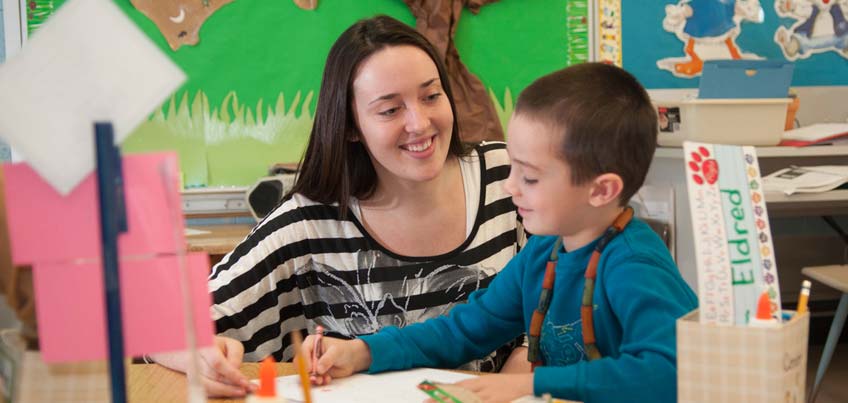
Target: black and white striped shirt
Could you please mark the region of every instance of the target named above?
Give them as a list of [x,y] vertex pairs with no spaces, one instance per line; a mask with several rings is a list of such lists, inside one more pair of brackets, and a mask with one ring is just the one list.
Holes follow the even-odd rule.
[[[212,311],[218,333],[241,341],[245,348],[245,360],[254,362],[272,354],[278,361],[292,359],[289,337],[291,331],[314,332],[315,325],[322,325],[332,336],[349,337],[377,332],[384,326],[403,326],[445,314],[456,304],[464,302],[470,293],[487,285],[517,252],[526,239],[510,197],[502,188],[509,171],[509,163],[504,144],[497,142],[478,145],[470,155],[460,159],[469,217],[466,241],[452,252],[432,257],[407,257],[390,252],[371,237],[358,219],[358,203],[354,203],[346,219],[340,220],[337,206],[316,203],[298,194],[283,203],[255,228],[247,238],[214,267],[208,284],[214,300]],[[491,356],[463,368],[490,371],[499,369],[513,347],[506,346]]]

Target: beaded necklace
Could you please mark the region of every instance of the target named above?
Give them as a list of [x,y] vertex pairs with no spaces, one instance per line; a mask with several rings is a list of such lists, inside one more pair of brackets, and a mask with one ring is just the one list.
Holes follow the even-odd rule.
[[[633,217],[633,209],[628,206],[620,213],[595,246],[584,273],[585,279],[581,307],[582,336],[586,355],[589,361],[601,358],[600,352],[597,348],[593,324],[593,298],[595,281],[597,274],[597,267],[600,257],[608,243],[623,230]],[[558,253],[562,245],[562,237],[558,237],[547,263],[538,306],[533,313],[528,334],[529,342],[528,358],[534,370],[537,366],[544,365],[541,355],[540,341],[543,322],[553,296],[553,290]]]

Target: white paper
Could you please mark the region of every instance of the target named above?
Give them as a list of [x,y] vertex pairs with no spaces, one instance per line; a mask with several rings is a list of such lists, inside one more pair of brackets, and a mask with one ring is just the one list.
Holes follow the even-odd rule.
[[63,5],[33,36],[19,53],[0,67],[0,135],[48,182],[63,194],[67,194],[95,168],[94,121],[109,121],[113,124],[116,144],[120,142],[186,79],[184,73],[145,36],[111,0],[71,0]]
[[[477,377],[474,375],[444,370],[421,368],[413,370],[383,373],[375,375],[357,374],[347,378],[335,379],[327,386],[313,386],[312,391],[313,403],[393,403],[409,401],[424,401],[429,397],[417,388],[419,383],[425,380],[441,383],[453,383]],[[277,393],[286,399],[291,403],[304,401],[299,376],[295,375],[277,377]]]
[[188,237],[200,235],[209,234],[212,232],[207,230],[202,230],[191,228],[186,227],[185,230],[185,236]]
[[787,195],[798,193],[812,193],[825,192],[836,188],[844,183],[848,182],[848,166],[817,166],[813,167],[790,167],[775,172],[763,178],[763,183],[765,191],[770,192],[781,192]]

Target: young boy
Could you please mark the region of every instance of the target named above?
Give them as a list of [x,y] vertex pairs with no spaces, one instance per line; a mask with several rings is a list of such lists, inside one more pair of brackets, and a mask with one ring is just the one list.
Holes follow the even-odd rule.
[[[657,118],[645,89],[628,72],[612,66],[592,63],[573,66],[538,79],[521,93],[508,128],[508,148],[512,168],[506,186],[528,232],[536,234],[487,288],[472,294],[467,304],[457,306],[448,315],[398,329],[391,327],[353,341],[324,340],[323,354],[317,362],[315,383],[321,383],[359,371],[377,372],[422,367],[453,367],[486,354],[526,331],[530,339],[529,360],[534,363],[534,373],[484,376],[461,383],[487,401],[509,401],[524,395],[549,393],[555,397],[591,402],[633,401],[676,402],[675,320],[697,306],[696,296],[683,280],[662,241],[645,223],[631,217],[632,211],[625,206],[644,181],[656,146]],[[303,353],[312,354],[313,343],[306,341]]]

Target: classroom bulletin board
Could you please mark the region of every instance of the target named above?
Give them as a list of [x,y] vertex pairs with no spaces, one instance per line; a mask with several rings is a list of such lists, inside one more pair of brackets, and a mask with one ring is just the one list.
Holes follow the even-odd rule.
[[[185,186],[251,185],[276,162],[298,162],[307,143],[326,55],[338,35],[356,20],[378,14],[387,14],[413,26],[416,20],[402,0],[323,0],[314,11],[301,9],[290,0],[260,1],[236,0],[222,6],[204,22],[199,32],[199,43],[195,46],[183,46],[174,52],[153,22],[136,9],[128,0],[115,0],[131,19],[187,73],[189,80],[174,95],[127,139],[123,148],[129,152],[175,149],[179,153]],[[566,0],[534,0],[531,5],[523,0],[501,0],[482,7],[476,16],[464,8],[456,33],[456,44],[463,62],[485,84],[503,125],[511,114],[514,100],[520,91],[537,77],[566,65],[569,54],[565,45],[567,29]]]
[[[326,54],[336,37],[354,21],[377,14],[388,14],[414,26],[415,19],[403,0],[321,0],[313,11],[300,8],[291,0],[258,1],[238,0],[180,0],[164,4],[215,3],[216,9],[199,28],[199,44],[173,50],[157,26],[128,0],[114,0],[145,33],[188,74],[189,80],[125,141],[124,151],[134,152],[170,149],[179,152],[185,187],[253,184],[275,162],[298,162],[307,142]],[[518,93],[535,78],[559,68],[589,59],[587,39],[595,28],[584,15],[592,2],[597,9],[610,11],[603,21],[621,21],[621,35],[605,38],[617,42],[611,61],[634,73],[647,88],[697,88],[699,73],[684,74],[688,39],[694,39],[694,49],[704,58],[729,58],[732,47],[744,58],[784,59],[796,61],[793,86],[848,85],[848,0],[690,0],[497,0],[482,6],[476,15],[464,8],[454,38],[462,61],[485,85],[501,122],[505,127]],[[32,34],[67,0],[27,0],[28,31]],[[680,12],[688,8],[703,16],[705,10],[712,10],[713,20],[697,21]],[[829,24],[832,33],[823,40],[816,31]],[[709,32],[711,27],[727,27],[727,33]],[[183,18],[175,12],[171,20]]]
[[[179,152],[184,187],[233,185],[250,186],[276,162],[298,162],[307,143],[326,54],[338,35],[356,20],[378,14],[387,14],[413,26],[416,20],[403,0],[321,0],[313,11],[300,8],[291,0],[258,1],[236,0],[184,0],[144,3],[140,0],[113,0],[189,77],[188,81],[130,135],[123,145],[124,152],[143,152],[170,149]],[[533,80],[551,71],[589,59],[589,5],[593,0],[508,0],[480,1],[452,0],[457,2],[482,4],[476,14],[464,7],[456,30],[455,43],[462,61],[484,84],[503,127],[511,115],[515,98]],[[160,28],[135,5],[160,8],[169,20],[177,22],[188,18],[182,10],[211,5],[213,10],[197,31],[199,41],[196,45],[173,47],[173,31],[170,45]],[[68,0],[27,0],[28,33],[37,35],[38,28]]]
[[[730,51],[725,41],[728,36],[732,38],[737,49],[744,58],[779,60],[793,60],[795,64],[793,86],[825,86],[848,85],[848,1],[844,0],[684,0],[680,1],[658,0],[622,1],[623,67],[635,74],[647,88],[694,88],[698,86],[698,74],[689,77],[672,72],[674,64],[688,59],[685,49],[688,37],[694,39],[696,47],[708,48],[722,58],[731,58]],[[713,14],[713,18],[698,22],[677,13],[686,5],[695,10],[720,10]],[[730,29],[724,32],[712,31],[708,28],[723,25]],[[684,34],[682,39],[674,29],[669,28],[677,28]]]

